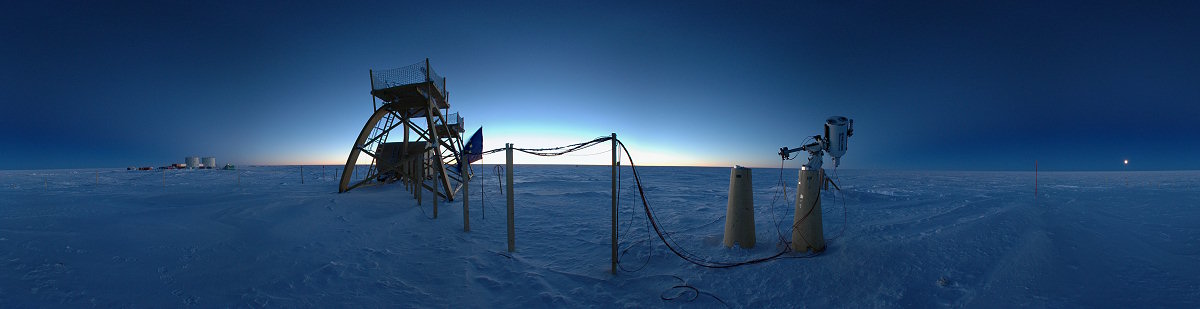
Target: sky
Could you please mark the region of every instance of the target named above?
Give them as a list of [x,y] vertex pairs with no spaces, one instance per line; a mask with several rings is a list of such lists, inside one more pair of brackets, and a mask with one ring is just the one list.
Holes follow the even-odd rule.
[[[182,162],[185,156],[216,156],[219,164],[344,164],[355,137],[372,111],[368,70],[397,68],[428,59],[435,70],[446,77],[452,111],[462,112],[469,131],[484,127],[485,150],[511,143],[526,148],[558,146],[616,133],[639,165],[780,166],[779,147],[799,147],[805,137],[822,133],[825,118],[840,114],[856,121],[841,168],[916,170],[1031,170],[1036,163],[1041,170],[1200,170],[1200,19],[1200,3],[1192,1],[1117,2],[1001,1],[782,1],[778,2],[460,1],[300,1],[276,4],[254,1],[16,1],[0,12],[0,151],[0,169],[27,169],[156,166]],[[552,159],[518,156],[516,163],[607,164],[610,157],[598,147]],[[502,155],[492,155],[484,163],[503,163]],[[795,168],[803,159],[785,163]]]

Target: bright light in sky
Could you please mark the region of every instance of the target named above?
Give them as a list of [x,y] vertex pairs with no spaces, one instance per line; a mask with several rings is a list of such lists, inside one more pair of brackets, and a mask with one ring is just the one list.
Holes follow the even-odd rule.
[[1125,165],[1128,165],[1129,164],[1129,160],[1127,159],[1125,159],[1124,162]]

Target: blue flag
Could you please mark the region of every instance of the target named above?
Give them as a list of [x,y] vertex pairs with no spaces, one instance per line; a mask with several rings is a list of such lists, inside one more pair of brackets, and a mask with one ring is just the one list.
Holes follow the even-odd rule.
[[482,159],[482,148],[483,138],[482,127],[480,127],[469,139],[467,143],[464,146],[461,159],[459,160],[458,171],[461,173],[464,164],[469,164]]

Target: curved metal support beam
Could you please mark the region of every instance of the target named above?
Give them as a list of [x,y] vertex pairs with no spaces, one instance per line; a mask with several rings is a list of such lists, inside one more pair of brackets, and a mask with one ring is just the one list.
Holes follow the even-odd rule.
[[[358,137],[352,147],[339,184],[339,193],[345,192],[363,183],[360,182],[351,187],[350,183],[354,174],[354,169],[357,163],[361,151],[372,132],[382,118],[392,111],[386,103],[385,105],[376,110],[374,114],[368,119]],[[365,179],[370,175],[365,175],[364,178]],[[368,155],[374,156],[372,153]]]

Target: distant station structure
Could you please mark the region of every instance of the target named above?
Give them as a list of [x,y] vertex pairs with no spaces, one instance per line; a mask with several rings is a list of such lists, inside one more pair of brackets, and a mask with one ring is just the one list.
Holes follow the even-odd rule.
[[[453,201],[471,171],[460,167],[463,145],[463,118],[456,113],[449,113],[448,93],[446,89],[446,79],[435,72],[427,59],[422,62],[395,69],[381,70],[370,70],[371,92],[375,111],[367,120],[361,132],[356,138],[352,147],[339,183],[339,192],[345,192],[365,185],[389,183],[400,181],[411,188],[419,200],[421,191],[430,190],[437,196]],[[365,173],[361,171],[359,161],[362,155],[369,157]]]

